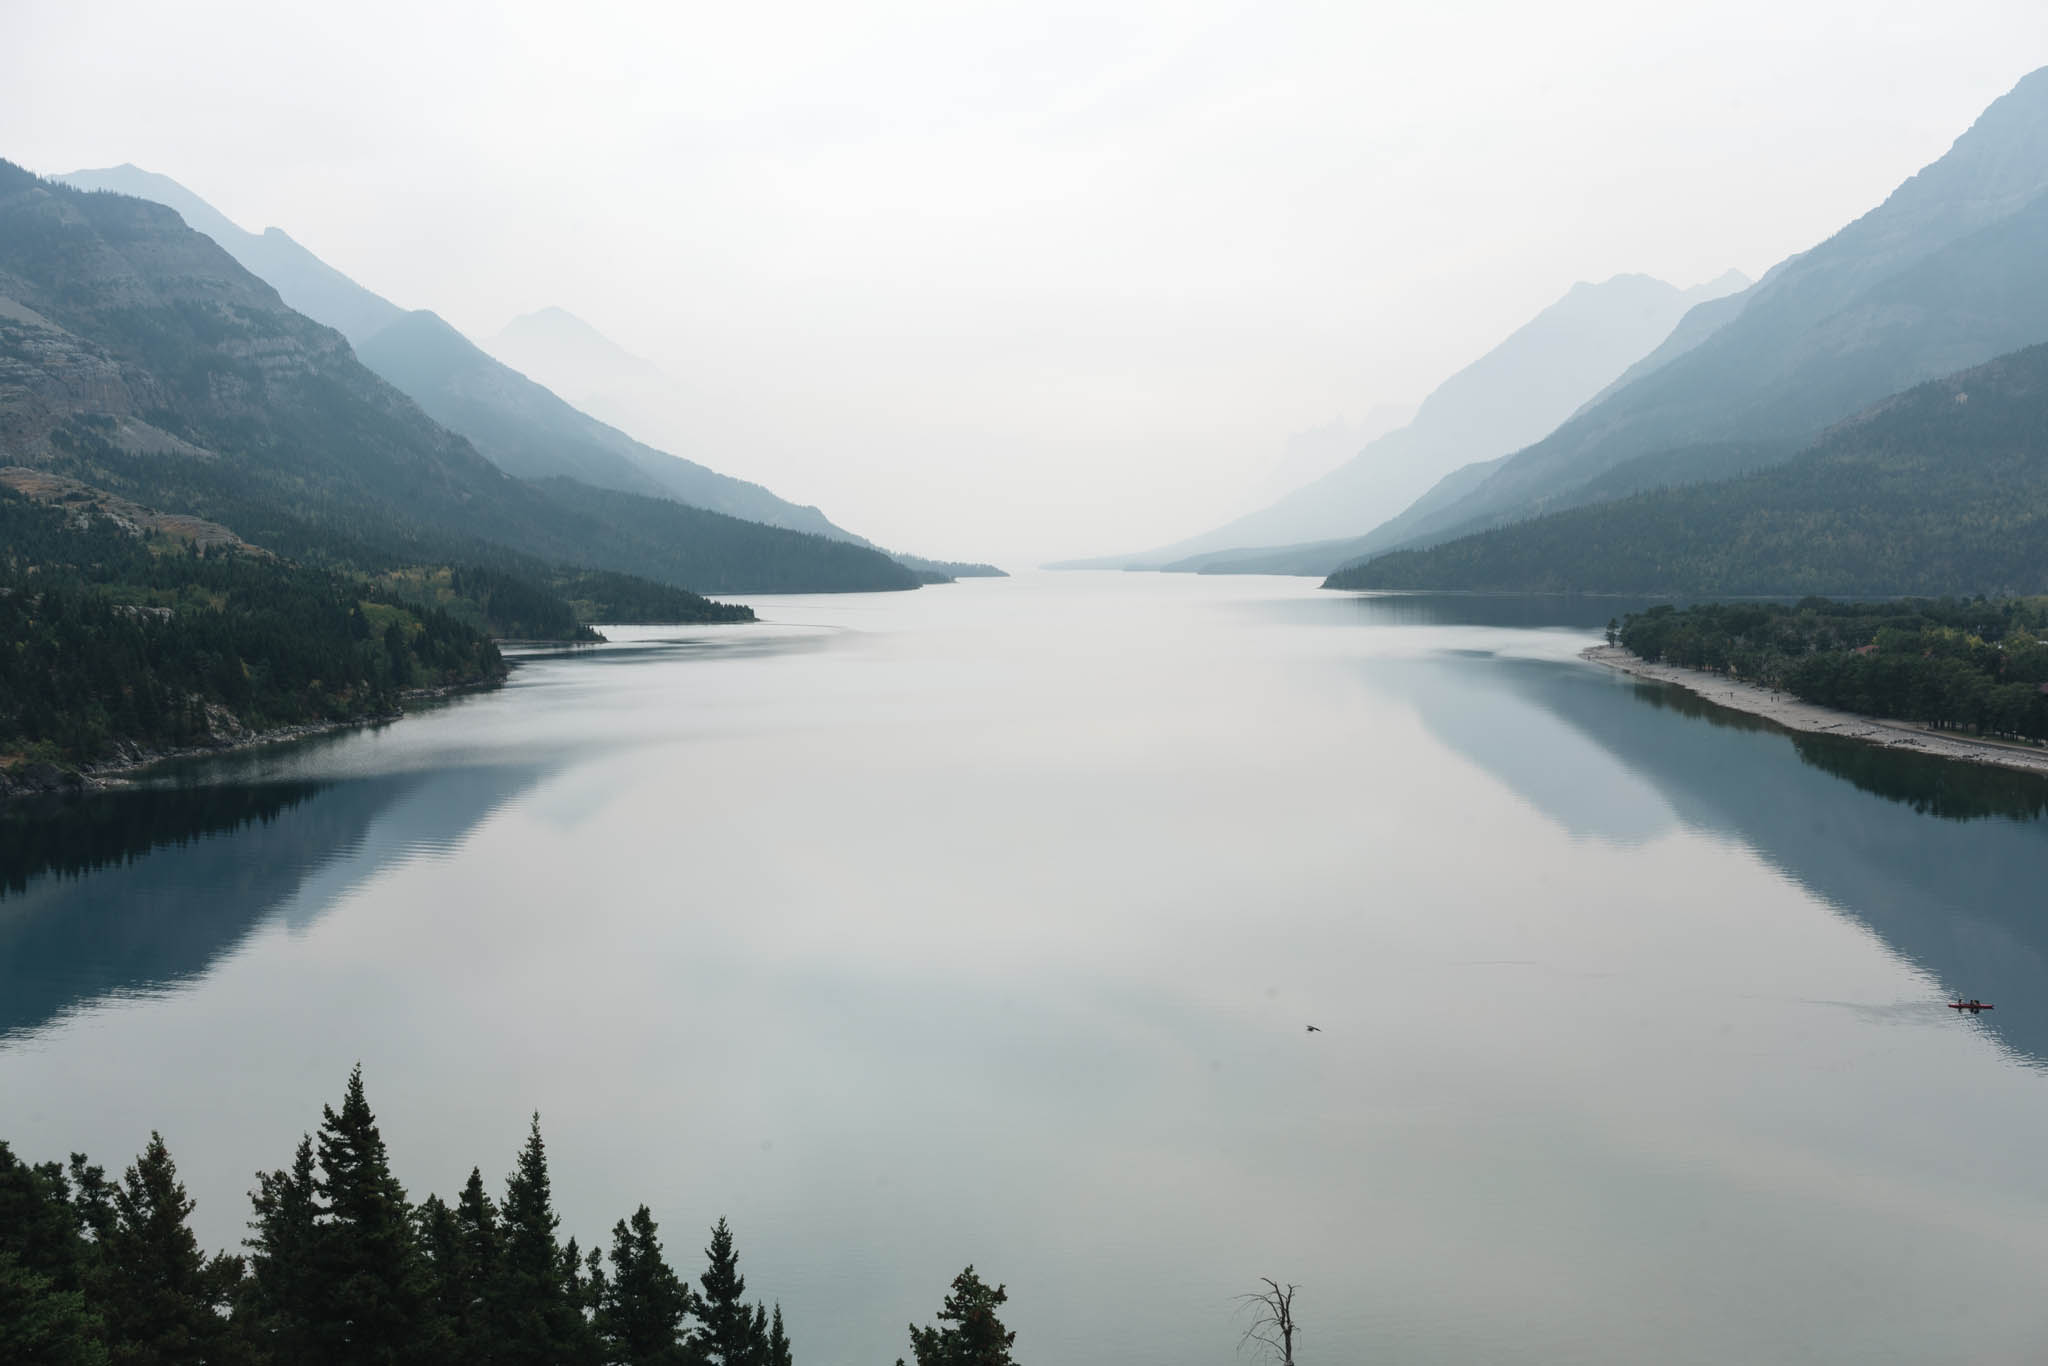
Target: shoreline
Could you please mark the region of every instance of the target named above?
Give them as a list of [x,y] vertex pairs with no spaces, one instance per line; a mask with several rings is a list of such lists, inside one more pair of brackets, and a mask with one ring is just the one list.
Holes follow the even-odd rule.
[[40,798],[77,796],[127,787],[133,778],[157,766],[180,760],[217,757],[267,746],[401,720],[408,714],[403,705],[493,689],[504,682],[504,673],[481,681],[409,690],[398,695],[401,707],[393,712],[344,720],[301,723],[252,732],[244,729],[212,743],[157,750],[143,750],[138,747],[122,757],[71,767],[46,762],[17,764],[0,772],[0,803]]
[[2037,749],[1966,737],[1902,721],[1879,719],[1811,704],[1771,689],[1711,672],[1645,661],[1621,646],[1595,645],[1580,652],[1580,658],[1637,678],[1679,686],[1716,705],[1761,718],[1789,730],[1839,736],[1882,747],[1970,763],[1994,766],[2048,776],[2048,749]]

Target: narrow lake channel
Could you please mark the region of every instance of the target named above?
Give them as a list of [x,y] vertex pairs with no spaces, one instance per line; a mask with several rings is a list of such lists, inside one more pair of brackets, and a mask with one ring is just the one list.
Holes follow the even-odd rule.
[[[822,1366],[893,1362],[964,1263],[1009,1286],[1018,1357],[1037,1366],[1220,1366],[1238,1360],[1233,1298],[1265,1276],[1299,1283],[1304,1363],[2032,1361],[2048,1349],[2048,784],[1789,734],[1578,661],[1617,602],[1325,594],[1303,580],[1073,573],[978,581],[896,595],[756,599],[756,627],[612,629],[609,646],[527,657],[508,686],[375,729],[186,766],[139,790],[0,816],[0,1135],[31,1161],[82,1151],[118,1168],[159,1128],[178,1157],[207,1247],[239,1243],[255,1171],[283,1165],[358,1059],[408,1193],[453,1195],[476,1162],[495,1188],[538,1109],[565,1224],[586,1248],[645,1200],[684,1270],[720,1214],[736,1229],[750,1293],[782,1302],[800,1360]],[[1997,1002],[1977,1019],[1942,1008],[1953,992]]]

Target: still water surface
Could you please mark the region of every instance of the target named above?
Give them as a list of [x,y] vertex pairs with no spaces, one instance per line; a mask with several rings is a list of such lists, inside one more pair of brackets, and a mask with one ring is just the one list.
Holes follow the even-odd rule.
[[[965,1262],[1009,1284],[1020,1358],[1037,1366],[1236,1361],[1232,1297],[1265,1275],[1302,1284],[1303,1362],[2019,1362],[2048,1351],[2047,826],[2040,783],[1785,735],[1577,662],[1614,603],[1330,595],[1289,580],[1063,574],[868,597],[761,599],[758,627],[618,629],[609,647],[527,660],[508,687],[379,729],[191,767],[155,789],[0,821],[0,1134],[35,1159],[82,1149],[115,1166],[160,1127],[181,1163],[207,1244],[235,1243],[255,1170],[280,1165],[360,1058],[402,1177],[415,1197],[507,1171],[531,1109],[542,1112],[564,1223],[587,1246],[644,1199],[688,1270],[712,1219],[733,1219],[751,1291],[783,1303],[802,1360],[822,1366],[893,1361]],[[1998,1001],[1997,1014],[1962,1020],[1939,1004],[1952,991]]]

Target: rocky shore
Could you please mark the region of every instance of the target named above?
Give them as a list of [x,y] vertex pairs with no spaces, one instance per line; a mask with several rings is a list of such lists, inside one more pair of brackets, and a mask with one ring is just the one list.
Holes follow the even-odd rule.
[[1678,685],[1713,703],[1762,718],[1792,730],[1841,736],[1881,746],[1967,762],[1992,765],[2048,775],[2048,749],[1972,738],[1900,721],[1873,718],[1810,704],[1763,686],[1714,673],[1645,661],[1620,646],[1597,645],[1581,652],[1581,658],[1640,678]]

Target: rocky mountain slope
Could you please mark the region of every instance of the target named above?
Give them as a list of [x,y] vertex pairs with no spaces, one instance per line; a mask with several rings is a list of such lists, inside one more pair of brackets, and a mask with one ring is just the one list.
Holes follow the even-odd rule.
[[629,573],[690,588],[704,581],[704,558],[691,550],[718,524],[722,545],[748,547],[745,564],[776,564],[775,585],[822,590],[914,587],[916,576],[875,551],[820,537],[728,519],[653,497],[594,500],[512,477],[360,363],[343,335],[289,308],[275,291],[164,206],[120,195],[84,193],[0,162],[0,463],[47,469],[147,505],[204,518],[281,553],[354,563],[522,558]]

